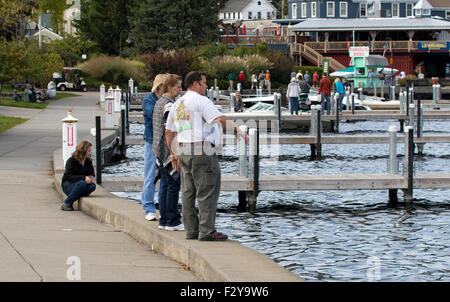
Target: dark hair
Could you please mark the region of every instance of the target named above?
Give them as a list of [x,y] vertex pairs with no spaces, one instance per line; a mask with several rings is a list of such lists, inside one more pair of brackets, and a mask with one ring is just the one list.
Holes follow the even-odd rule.
[[328,75],[327,72],[325,72],[322,74],[326,77]]
[[206,73],[202,72],[194,71],[192,71],[188,73],[185,79],[185,86],[187,89],[193,86],[194,84],[194,82],[199,82],[202,80],[202,76],[207,76]]

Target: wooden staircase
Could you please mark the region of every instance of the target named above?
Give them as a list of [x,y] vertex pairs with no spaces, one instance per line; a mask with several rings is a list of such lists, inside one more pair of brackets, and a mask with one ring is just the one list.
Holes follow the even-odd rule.
[[295,44],[291,49],[291,54],[297,54],[305,58],[318,66],[322,66],[323,64],[323,60],[325,59],[329,59],[330,63],[330,71],[332,72],[340,70],[346,68],[346,67],[335,59],[331,57],[325,57],[318,52],[312,48],[306,45],[302,44]]

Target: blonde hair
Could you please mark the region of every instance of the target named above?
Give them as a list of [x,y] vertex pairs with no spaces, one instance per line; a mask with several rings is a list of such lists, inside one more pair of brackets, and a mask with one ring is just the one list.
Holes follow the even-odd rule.
[[72,155],[72,157],[73,157],[81,164],[87,159],[85,158],[90,158],[90,154],[88,152],[89,147],[92,147],[92,144],[90,142],[86,141],[83,141],[79,143]]
[[153,82],[152,88],[152,92],[154,93],[163,92],[163,87],[165,80],[167,76],[167,74],[158,74],[155,78]]

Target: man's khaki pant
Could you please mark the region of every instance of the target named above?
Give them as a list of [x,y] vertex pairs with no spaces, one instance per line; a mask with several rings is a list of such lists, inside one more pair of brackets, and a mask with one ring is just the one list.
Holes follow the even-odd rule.
[[[179,156],[180,163],[182,168],[181,173],[182,207],[184,225],[186,233],[186,238],[191,239],[197,238],[202,239],[212,236],[216,232],[215,225],[216,211],[220,192],[221,180],[221,173],[217,155],[206,155],[204,152],[200,155],[195,155],[184,148]],[[195,201],[198,200],[198,216],[195,207]]]

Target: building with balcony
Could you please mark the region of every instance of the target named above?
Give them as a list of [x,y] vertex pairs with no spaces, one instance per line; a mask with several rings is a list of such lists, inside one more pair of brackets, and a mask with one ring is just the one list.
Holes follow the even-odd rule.
[[271,2],[267,0],[230,0],[226,2],[225,7],[219,11],[219,19],[223,21],[230,20],[268,20],[275,19],[277,15],[277,9],[273,6]]
[[350,60],[348,50],[350,46],[369,46],[371,53],[393,58],[394,68],[410,74],[419,69],[427,76],[443,76],[445,72],[444,67],[450,60],[450,13],[448,0],[383,0],[321,1],[305,0],[301,1],[292,0],[288,2],[288,19],[274,21],[284,25],[289,22],[289,30],[291,38],[291,54],[302,64],[321,65],[324,57],[331,58],[331,70],[349,66]]

